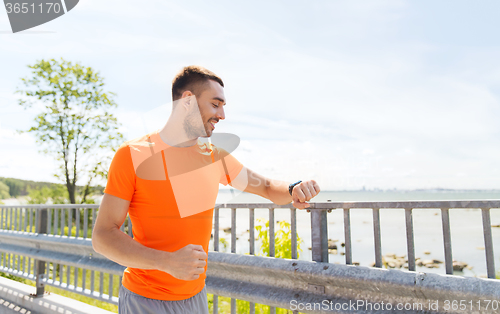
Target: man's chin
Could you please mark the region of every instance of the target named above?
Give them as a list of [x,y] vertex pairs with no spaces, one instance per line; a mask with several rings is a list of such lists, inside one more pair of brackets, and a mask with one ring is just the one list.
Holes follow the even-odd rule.
[[212,136],[213,132],[213,130],[207,129],[205,129],[205,134],[199,137],[203,137],[207,138]]

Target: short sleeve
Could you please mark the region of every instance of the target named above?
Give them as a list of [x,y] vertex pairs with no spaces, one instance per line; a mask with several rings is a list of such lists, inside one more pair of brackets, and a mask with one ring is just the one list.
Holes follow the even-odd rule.
[[136,177],[132,161],[130,149],[129,145],[122,145],[117,151],[112,160],[108,173],[108,179],[104,193],[110,194],[125,200],[131,201],[135,191]]
[[220,159],[221,166],[220,169],[221,173],[219,182],[225,186],[236,178],[240,172],[243,168],[243,166],[235,157],[230,154],[225,150],[221,148],[215,147],[215,149],[218,155],[218,159]]

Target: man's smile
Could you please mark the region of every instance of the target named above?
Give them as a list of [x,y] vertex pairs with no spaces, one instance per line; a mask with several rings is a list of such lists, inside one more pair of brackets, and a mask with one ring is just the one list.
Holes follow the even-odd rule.
[[215,129],[215,124],[219,122],[217,121],[214,120],[210,121],[210,123],[213,129]]

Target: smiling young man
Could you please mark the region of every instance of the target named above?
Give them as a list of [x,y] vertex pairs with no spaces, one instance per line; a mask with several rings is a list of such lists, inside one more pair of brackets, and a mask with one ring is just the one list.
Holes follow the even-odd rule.
[[[163,314],[178,313],[209,314],[205,284],[208,246],[212,229],[213,210],[218,191],[219,184],[230,185],[240,190],[262,196],[277,204],[293,203],[296,208],[303,209],[309,206],[308,201],[319,193],[320,188],[314,180],[293,183],[271,180],[248,169],[224,149],[198,140],[204,137],[211,137],[217,123],[225,119],[224,107],[226,103],[223,81],[211,71],[199,66],[189,66],[182,69],[173,80],[172,89],[173,105],[171,115],[163,128],[139,138],[124,143],[117,151],[110,166],[107,183],[93,232],[92,242],[95,251],[126,267],[119,295],[119,314]],[[133,239],[119,229],[128,213],[132,222]]]

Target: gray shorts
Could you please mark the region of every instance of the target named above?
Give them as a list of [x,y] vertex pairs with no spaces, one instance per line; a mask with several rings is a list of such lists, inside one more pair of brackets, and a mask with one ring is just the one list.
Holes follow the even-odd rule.
[[206,287],[193,297],[184,300],[174,301],[169,301],[152,299],[141,296],[129,290],[122,285],[119,291],[119,314],[208,314],[208,305]]

